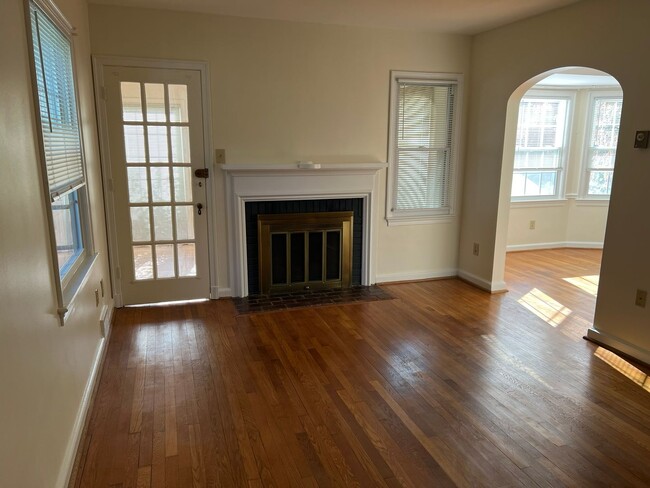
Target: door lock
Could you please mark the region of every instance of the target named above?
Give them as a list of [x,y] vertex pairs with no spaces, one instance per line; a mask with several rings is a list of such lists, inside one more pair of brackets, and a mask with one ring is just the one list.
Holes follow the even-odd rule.
[[202,213],[203,205],[200,203],[197,204],[198,215],[201,215]]

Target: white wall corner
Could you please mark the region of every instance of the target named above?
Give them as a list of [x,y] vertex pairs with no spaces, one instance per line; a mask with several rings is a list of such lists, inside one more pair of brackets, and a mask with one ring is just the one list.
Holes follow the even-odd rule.
[[507,284],[503,281],[490,281],[468,272],[463,270],[459,269],[457,273],[458,277],[472,284],[485,291],[492,293],[499,293],[507,291]]
[[587,334],[587,338],[599,344],[610,347],[617,350],[646,364],[650,364],[650,351],[642,349],[637,346],[617,337],[601,331],[594,327],[588,329]]

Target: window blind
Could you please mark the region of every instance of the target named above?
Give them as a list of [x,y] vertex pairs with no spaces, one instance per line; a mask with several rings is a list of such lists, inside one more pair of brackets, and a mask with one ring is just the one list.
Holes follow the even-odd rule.
[[547,99],[523,98],[520,104],[517,132],[515,160],[515,168],[519,169],[532,168],[557,168],[561,166],[561,155],[564,143],[564,128],[566,123],[568,104],[568,100],[562,99]]
[[85,183],[80,134],[75,96],[72,66],[72,50],[70,41],[52,21],[32,2],[30,8],[36,78],[40,119],[42,128],[45,160],[50,197],[53,201]]
[[417,210],[450,209],[452,145],[452,126],[454,115],[456,83],[436,84],[414,81],[398,80],[398,112],[396,146],[396,171],[397,189],[394,204],[394,210]]

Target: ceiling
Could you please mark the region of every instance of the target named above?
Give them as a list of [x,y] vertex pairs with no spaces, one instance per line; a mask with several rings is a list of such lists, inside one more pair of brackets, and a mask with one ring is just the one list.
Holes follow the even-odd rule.
[[580,1],[578,0],[88,0],[93,3],[211,13],[243,17],[309,22],[316,23],[420,30],[469,34],[474,34]]
[[540,81],[533,87],[557,87],[574,88],[597,87],[621,87],[615,78],[605,73],[593,69],[593,73],[554,73]]

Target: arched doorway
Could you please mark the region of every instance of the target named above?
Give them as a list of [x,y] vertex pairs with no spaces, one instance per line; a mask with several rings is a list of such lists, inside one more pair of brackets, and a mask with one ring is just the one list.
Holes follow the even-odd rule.
[[[522,295],[522,305],[555,327],[572,311],[556,298],[534,285],[536,266],[545,267],[539,276],[540,284],[551,274],[593,297],[594,301],[598,286],[601,251],[604,239],[623,99],[623,93],[619,82],[607,73],[589,68],[567,67],[546,72],[532,78],[516,89],[508,101],[503,152],[500,204],[495,249],[495,266],[499,266],[508,281],[508,262],[520,268],[523,262],[530,271],[532,283],[530,289]],[[576,261],[584,261],[584,267],[568,265]],[[592,315],[585,322],[586,329],[589,325]],[[529,254],[513,254],[524,251]],[[554,286],[546,281],[545,286]]]

